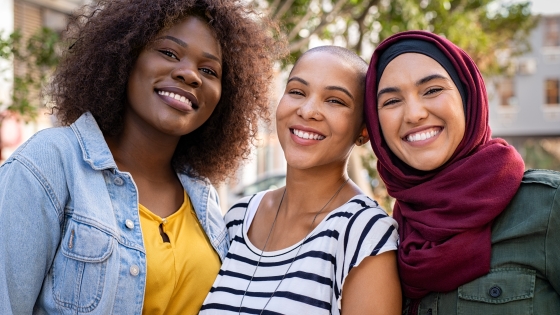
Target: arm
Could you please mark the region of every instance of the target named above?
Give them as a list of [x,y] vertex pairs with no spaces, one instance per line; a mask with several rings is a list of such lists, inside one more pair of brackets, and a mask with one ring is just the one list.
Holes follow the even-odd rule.
[[60,229],[59,214],[47,191],[49,187],[43,179],[32,171],[34,165],[26,161],[10,160],[0,167],[0,314],[31,314],[41,289],[44,279],[53,260],[60,236]]
[[401,314],[402,302],[402,296],[397,268],[396,257],[396,251],[389,251],[378,255],[365,258],[359,265],[351,270],[346,279],[343,287],[342,310],[342,315],[387,314]]

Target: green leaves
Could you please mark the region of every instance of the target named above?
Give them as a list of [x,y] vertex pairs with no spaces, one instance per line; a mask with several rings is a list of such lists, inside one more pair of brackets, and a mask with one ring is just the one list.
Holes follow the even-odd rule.
[[501,0],[280,0],[268,0],[265,2],[253,1],[256,7],[278,20],[283,26],[290,42],[291,63],[305,51],[313,40],[342,45],[354,50],[366,59],[370,58],[374,47],[382,40],[397,32],[414,29],[430,31],[445,36],[469,53],[486,76],[502,73],[508,68],[509,62],[503,56],[517,56],[529,50],[528,39],[530,32],[536,25],[538,18],[530,15],[530,2],[509,2]]
[[[12,112],[18,113],[20,117],[26,121],[32,120],[36,118],[38,111],[42,106],[41,90],[48,81],[49,76],[59,62],[60,54],[59,50],[60,38],[58,34],[50,29],[46,28],[41,28],[37,32],[27,39],[17,30],[6,37],[0,31],[0,59],[11,61],[18,67],[14,69],[13,85],[13,89],[11,97],[11,102],[5,109]],[[5,107],[5,104],[0,104],[0,108]],[[0,69],[2,72],[8,69]]]

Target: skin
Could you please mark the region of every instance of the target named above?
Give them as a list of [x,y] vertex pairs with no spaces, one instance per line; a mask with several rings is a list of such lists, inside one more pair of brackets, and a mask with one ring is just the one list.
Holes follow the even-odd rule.
[[[384,138],[392,152],[405,163],[414,168],[425,171],[433,170],[441,166],[450,159],[462,140],[465,132],[465,116],[460,93],[444,68],[435,60],[422,54],[412,53],[406,53],[395,58],[386,67],[380,79],[378,91],[378,110],[380,123]],[[412,141],[409,137],[422,134],[432,136],[424,140]]]
[[[128,103],[125,111],[123,132],[116,137],[105,137],[120,170],[131,174],[138,188],[140,203],[161,217],[166,217],[178,210],[183,202],[183,188],[171,164],[172,157],[181,136],[189,133],[199,127],[210,117],[221,96],[221,83],[222,59],[220,46],[213,32],[204,21],[196,17],[189,17],[174,26],[161,32],[140,54],[130,74],[127,90]],[[186,97],[181,102],[168,95],[161,95],[159,91],[172,93]]]
[[[351,150],[358,141],[358,137],[362,136],[364,145],[369,139],[363,119],[363,90],[355,79],[358,75],[357,70],[333,54],[323,51],[305,53],[291,72],[284,94],[278,105],[276,116],[278,137],[287,161],[286,193],[270,238],[264,250],[273,251],[286,248],[300,241],[331,212],[362,191],[350,180],[317,217],[312,225],[313,218],[320,209],[333,195],[348,177],[346,168]],[[401,295],[394,252],[364,259],[361,265],[351,271],[344,285],[342,310],[344,315],[363,314],[401,314]],[[249,239],[258,248],[263,249],[281,200],[284,187],[265,194],[248,232]],[[294,129],[310,132],[320,135],[314,139],[303,139],[295,134]],[[376,275],[383,269],[383,275]],[[364,277],[371,277],[364,281]]]

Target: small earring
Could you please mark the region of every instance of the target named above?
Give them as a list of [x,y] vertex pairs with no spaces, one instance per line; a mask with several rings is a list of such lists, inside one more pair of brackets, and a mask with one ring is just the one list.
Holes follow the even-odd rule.
[[359,146],[363,145],[364,138],[363,136],[359,136],[357,140]]

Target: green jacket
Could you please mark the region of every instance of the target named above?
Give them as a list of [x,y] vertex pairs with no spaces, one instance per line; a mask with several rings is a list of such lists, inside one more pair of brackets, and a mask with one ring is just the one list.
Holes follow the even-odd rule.
[[556,315],[560,314],[560,172],[545,170],[527,170],[524,175],[521,186],[509,205],[495,221],[492,228],[492,249],[491,268],[489,273],[450,292],[444,293],[430,293],[422,299],[418,313],[424,315],[469,315],[478,314],[489,315],[493,314],[506,315]]

